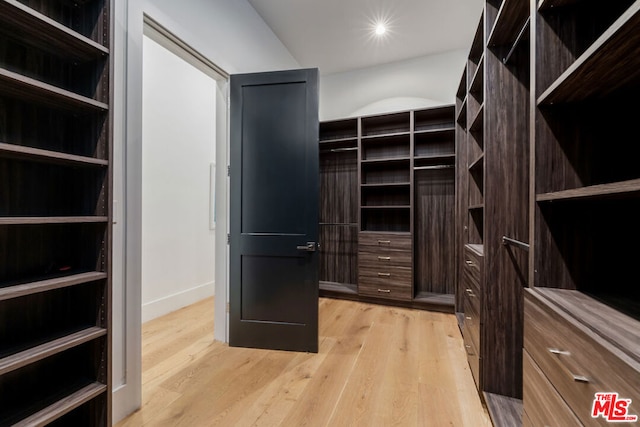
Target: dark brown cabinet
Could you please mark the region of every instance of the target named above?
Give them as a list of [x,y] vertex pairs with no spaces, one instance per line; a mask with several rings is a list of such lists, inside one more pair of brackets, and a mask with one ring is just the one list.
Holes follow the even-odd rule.
[[47,424],[101,426],[111,426],[111,279],[110,275],[111,207],[111,54],[110,1],[92,0],[82,2],[1,0],[0,5],[0,395],[0,425],[42,425]]
[[453,311],[455,288],[455,162],[456,156],[455,143],[454,106],[435,108],[345,119],[320,123],[321,170],[321,235],[321,294],[353,298],[449,311]]
[[635,164],[639,152],[631,124],[638,113],[632,102],[640,89],[639,48],[640,1],[627,0],[611,4],[593,1],[537,1],[487,0],[456,96],[458,266],[456,309],[467,349],[469,365],[496,425],[524,425],[564,424],[605,425],[605,418],[592,419],[590,411],[597,390],[617,390],[622,398],[637,400],[640,382],[639,292],[632,281],[635,252],[625,245],[637,237],[639,170]]
[[632,399],[629,415],[639,415],[640,363],[640,293],[634,283],[636,254],[631,245],[639,235],[637,224],[639,209],[640,170],[635,163],[639,153],[633,126],[638,111],[632,100],[640,93],[639,50],[640,2],[627,0],[605,4],[591,1],[558,1],[544,0],[533,5],[532,21],[536,43],[533,57],[535,61],[531,107],[535,125],[530,140],[533,156],[531,210],[532,226],[529,280],[531,288],[526,291],[524,347],[529,362],[524,366],[524,378],[531,378],[532,384],[525,387],[524,410],[530,420],[547,419],[555,415],[554,406],[542,406],[543,398],[530,390],[551,385],[565,404],[563,414],[586,425],[608,425],[605,417],[591,418],[595,392],[616,391],[621,399]]

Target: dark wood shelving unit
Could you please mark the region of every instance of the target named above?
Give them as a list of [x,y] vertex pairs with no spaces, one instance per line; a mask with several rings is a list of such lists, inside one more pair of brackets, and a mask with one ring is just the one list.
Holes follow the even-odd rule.
[[456,309],[467,352],[467,359],[480,396],[491,409],[490,414],[495,425],[520,425],[523,417],[511,409],[522,404],[522,286],[527,283],[521,279],[522,271],[528,271],[528,253],[502,244],[503,236],[525,242],[529,241],[529,155],[531,63],[529,14],[531,3],[517,0],[486,0],[457,94],[457,116],[467,116],[466,124],[458,122],[456,133],[456,147],[458,155],[457,202],[457,223],[462,235],[458,238]]
[[492,46],[513,45],[520,34],[525,23],[529,17],[529,3],[525,1],[502,1],[501,7],[498,11],[495,23],[488,38],[487,46]]
[[[602,386],[634,401],[639,400],[640,354],[638,348],[640,325],[640,291],[628,282],[635,274],[636,257],[628,245],[640,238],[636,225],[640,207],[640,172],[635,161],[640,153],[640,148],[628,142],[637,138],[633,123],[637,114],[631,103],[640,94],[639,49],[640,1],[626,0],[610,3],[547,0],[539,3],[532,25],[536,42],[533,54],[536,90],[531,97],[532,130],[529,137],[532,155],[530,215],[529,288],[525,292],[524,315],[524,353],[526,357],[523,374],[529,381],[523,397],[525,418],[537,425],[553,423],[561,413],[564,419],[587,425],[595,423],[584,403]],[[558,374],[560,364],[570,360],[574,381]]]
[[[326,258],[322,256],[326,246],[321,241],[321,295],[453,312],[455,253],[454,227],[446,224],[454,222],[455,190],[455,165],[456,159],[454,106],[433,108],[326,122],[320,125],[321,147],[343,140],[357,151],[321,154],[321,177],[327,171],[326,179],[322,179],[321,202],[321,229],[349,230],[348,245],[339,250],[329,249]],[[329,277],[330,271],[353,272],[355,264],[358,277],[341,278]],[[359,212],[357,222],[352,218],[354,205]],[[340,238],[327,240],[331,249]],[[437,233],[438,227],[447,233]],[[355,229],[345,224],[358,225]],[[356,186],[354,191],[354,173],[356,178]]]
[[542,94],[538,99],[538,105],[543,105],[581,101],[586,99],[603,97],[640,79],[640,58],[637,54],[637,47],[640,43],[640,3],[636,2],[627,10],[557,79]]
[[0,0],[0,132],[0,169],[4,172],[0,185],[0,246],[8,250],[0,252],[0,326],[0,366],[0,425],[32,426],[52,423],[106,427],[111,425],[111,196],[112,187],[111,84],[111,3],[107,0],[88,0],[71,5],[63,0],[44,2]]

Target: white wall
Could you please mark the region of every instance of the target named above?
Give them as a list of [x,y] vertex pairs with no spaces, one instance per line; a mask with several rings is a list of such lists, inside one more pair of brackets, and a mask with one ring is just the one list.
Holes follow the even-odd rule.
[[462,49],[363,69],[333,74],[323,75],[320,82],[320,120],[326,120],[354,116],[375,114],[403,110],[428,107],[454,103],[455,95],[465,64],[467,52]]
[[[114,195],[118,209],[116,216],[119,222],[114,228],[113,322],[113,420],[116,422],[139,407],[141,402],[140,337],[141,332],[142,222],[142,70],[143,14],[147,14],[228,73],[238,73],[298,68],[299,65],[246,0],[120,0],[114,2],[114,93]],[[215,325],[223,325],[225,316],[226,284],[226,236],[224,232],[227,226],[226,205],[226,169],[222,160],[228,158],[226,144],[216,144],[217,169],[216,184],[217,219],[216,252],[216,312]],[[218,83],[217,100],[226,102],[226,85]],[[216,339],[224,339],[226,333],[215,327]]]
[[215,266],[215,231],[210,229],[209,223],[211,190],[209,176],[210,164],[215,163],[216,81],[145,35],[143,45],[142,192],[142,323],[214,294]]

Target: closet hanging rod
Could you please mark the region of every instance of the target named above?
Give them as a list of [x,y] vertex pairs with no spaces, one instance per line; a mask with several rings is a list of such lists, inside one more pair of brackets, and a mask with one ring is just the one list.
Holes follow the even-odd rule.
[[426,166],[418,167],[414,167],[414,170],[429,170],[442,169],[446,169],[455,168],[455,165],[435,165],[431,166]]
[[359,224],[355,223],[322,223],[322,222],[318,224],[322,226],[342,226],[355,227]]
[[526,251],[529,251],[530,245],[526,243],[504,236],[502,238],[502,244],[506,246],[509,245],[517,247]]

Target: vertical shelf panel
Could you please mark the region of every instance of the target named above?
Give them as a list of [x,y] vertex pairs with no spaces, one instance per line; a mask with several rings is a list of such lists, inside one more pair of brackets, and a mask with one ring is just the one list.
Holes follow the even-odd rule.
[[65,0],[0,0],[0,172],[0,313],[0,425],[72,425],[107,426],[111,424],[111,221],[112,198],[111,141],[111,27],[112,3],[108,0],[69,2]]

